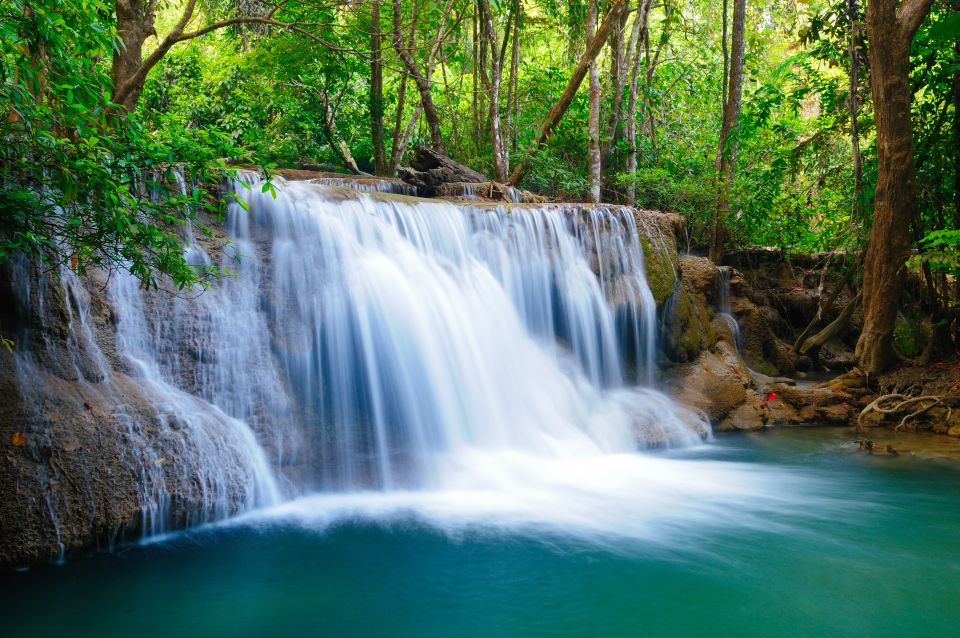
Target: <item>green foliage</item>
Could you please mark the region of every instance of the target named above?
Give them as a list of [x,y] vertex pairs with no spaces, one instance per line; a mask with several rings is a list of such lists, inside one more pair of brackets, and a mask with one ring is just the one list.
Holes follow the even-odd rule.
[[128,117],[109,103],[110,71],[101,61],[111,55],[113,43],[112,6],[103,0],[83,0],[69,3],[12,1],[4,4],[0,16],[0,103],[8,107],[0,126],[5,149],[0,164],[0,207],[5,211],[0,226],[0,261],[18,251],[50,264],[61,264],[80,272],[91,267],[128,270],[149,287],[158,287],[165,276],[179,289],[218,275],[215,268],[189,264],[184,257],[180,232],[184,224],[192,223],[201,231],[207,230],[197,216],[202,212],[218,213],[223,203],[214,190],[228,170],[221,158],[239,154],[221,133],[184,128],[168,118],[155,128],[147,128],[135,117]]
[[[112,3],[107,0],[9,1],[0,6],[0,95],[10,114],[0,124],[5,150],[0,163],[0,203],[8,213],[0,223],[0,258],[18,250],[55,264],[127,268],[154,287],[167,277],[180,288],[219,274],[185,264],[180,245],[183,224],[198,226],[224,206],[215,187],[230,170],[221,158],[248,161],[254,156],[285,167],[306,163],[335,167],[341,160],[330,146],[324,113],[329,104],[336,130],[364,171],[374,167],[370,120],[370,3],[286,3],[280,18],[306,27],[309,32],[253,25],[217,30],[174,47],[149,74],[135,115],[127,117],[109,103],[111,58],[116,37]],[[849,83],[851,29],[845,0],[749,3],[743,109],[729,142],[736,149],[728,228],[733,243],[806,251],[862,248],[870,223],[876,159],[866,41],[856,47],[859,140],[864,170],[861,198],[854,206]],[[628,187],[635,189],[638,206],[682,213],[694,246],[705,244],[717,206],[716,162],[722,99],[721,17],[716,2],[696,1],[654,5],[641,49],[637,114],[638,170],[626,173],[627,143],[622,137],[614,143],[606,170],[605,195],[618,200]],[[918,262],[955,276],[958,237],[941,233],[957,219],[954,165],[960,142],[954,129],[957,11],[937,2],[915,39],[912,64],[914,119],[919,204],[913,230]],[[471,0],[402,1],[402,36],[422,70],[433,54],[431,85],[446,148],[454,158],[490,175],[492,164],[487,101],[478,44],[470,19],[475,7]],[[584,44],[585,1],[525,0],[523,10],[515,111],[508,102],[509,59],[506,55],[500,104],[513,162],[534,138],[548,110],[561,94]],[[587,197],[587,95],[583,87],[550,140],[533,158],[524,187],[565,200]],[[389,155],[393,129],[413,115],[419,96],[391,44],[392,4],[381,2],[385,125]],[[192,26],[256,10],[260,3],[205,0]],[[606,123],[614,106],[609,47],[598,60],[602,81],[601,121]],[[160,3],[157,30],[162,35],[177,20],[182,3]],[[498,32],[504,35],[513,1],[491,2]],[[430,140],[421,115],[408,148]],[[863,1],[856,22],[863,37]],[[433,50],[438,31],[448,36]]]
[[928,232],[919,242],[920,250],[907,261],[907,268],[915,268],[927,263],[932,272],[942,271],[953,277],[960,277],[960,229],[943,229]]

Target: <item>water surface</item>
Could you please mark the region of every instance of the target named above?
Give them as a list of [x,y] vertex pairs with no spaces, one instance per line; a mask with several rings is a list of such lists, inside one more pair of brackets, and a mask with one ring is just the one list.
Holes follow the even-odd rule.
[[[213,635],[424,636],[953,636],[960,621],[960,468],[955,460],[868,456],[855,449],[849,430],[787,430],[723,438],[705,447],[654,459],[648,471],[672,476],[633,486],[635,499],[600,478],[591,490],[615,489],[609,499],[594,491],[546,501],[524,494],[500,497],[468,491],[441,494],[345,495],[307,499],[243,519],[116,552],[71,558],[66,564],[3,575],[0,584],[5,636],[209,636]],[[712,481],[741,482],[734,490],[708,485]]]

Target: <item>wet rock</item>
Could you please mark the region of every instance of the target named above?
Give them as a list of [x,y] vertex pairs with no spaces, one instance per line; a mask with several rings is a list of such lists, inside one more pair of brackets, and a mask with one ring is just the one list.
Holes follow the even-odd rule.
[[750,392],[746,397],[745,402],[734,410],[720,422],[716,429],[720,431],[743,430],[760,430],[767,426],[769,412],[764,402],[756,393]]
[[682,403],[704,412],[713,424],[719,424],[730,414],[747,401],[748,390],[752,382],[749,372],[731,346],[724,342],[718,342],[714,349],[702,352],[692,364],[681,366],[673,373],[677,376],[670,380],[668,386],[676,399]]
[[661,311],[664,326],[662,344],[665,353],[670,360],[679,363],[694,361],[701,352],[712,347],[717,342],[717,335],[712,322],[714,313],[707,298],[708,291],[712,291],[716,273],[716,269],[712,262],[705,258],[683,255],[679,259],[681,278],[680,285]]

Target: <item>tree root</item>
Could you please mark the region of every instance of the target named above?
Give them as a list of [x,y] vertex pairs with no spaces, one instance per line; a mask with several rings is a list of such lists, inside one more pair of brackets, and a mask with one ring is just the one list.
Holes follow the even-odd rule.
[[[894,431],[900,431],[909,421],[913,420],[937,406],[945,407],[948,412],[946,421],[952,416],[952,407],[942,405],[943,397],[935,395],[917,396],[913,397],[897,393],[892,393],[879,396],[861,411],[857,419],[856,431],[863,431],[863,417],[872,412],[880,414],[896,414],[903,412],[905,408],[919,404],[919,407],[903,416]],[[918,424],[916,429],[920,429]]]

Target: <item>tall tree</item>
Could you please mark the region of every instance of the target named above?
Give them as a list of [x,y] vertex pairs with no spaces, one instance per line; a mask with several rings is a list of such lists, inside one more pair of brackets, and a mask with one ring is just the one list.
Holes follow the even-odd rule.
[[869,45],[870,76],[875,118],[877,161],[877,176],[873,222],[864,261],[863,294],[864,306],[864,326],[856,346],[856,358],[861,369],[870,374],[877,374],[887,369],[893,360],[893,331],[903,283],[902,269],[910,250],[910,221],[916,207],[913,138],[911,115],[910,51],[914,35],[929,11],[932,0],[904,0],[898,5],[897,0],[869,0],[867,7],[867,34]]
[[[631,37],[632,43],[632,59],[628,91],[628,101],[626,121],[626,131],[628,150],[627,166],[626,171],[629,176],[635,176],[638,166],[637,129],[637,98],[638,94],[642,47],[641,43],[648,40],[648,21],[652,0],[639,0],[634,31]],[[630,179],[627,184],[627,204],[634,205],[636,197],[636,179]]]
[[710,248],[710,258],[717,263],[721,262],[726,235],[726,221],[729,214],[729,199],[730,189],[733,178],[736,155],[736,147],[735,128],[741,110],[744,61],[745,57],[745,16],[746,0],[734,0],[731,34],[731,44],[728,75],[726,78],[725,95],[716,164],[718,179],[718,203],[713,226],[713,231]]
[[393,36],[393,46],[401,60],[407,72],[413,79],[419,93],[424,114],[429,130],[433,149],[443,151],[443,141],[440,129],[438,112],[432,97],[430,80],[421,70],[411,50],[403,42],[401,32],[403,18],[401,0],[392,0],[393,18],[392,32]]
[[613,0],[607,14],[594,36],[589,42],[560,97],[550,110],[540,127],[533,143],[511,173],[508,184],[515,186],[521,181],[529,165],[530,156],[549,139],[553,131],[562,119],[588,71],[589,67],[597,57],[610,33],[619,19],[619,14],[625,8],[627,0]]
[[[595,56],[590,64],[589,71],[588,157],[589,200],[595,203],[600,202],[601,192],[601,176],[600,129],[600,83],[598,67]],[[587,9],[586,30],[586,45],[589,46],[591,40],[595,35],[597,24],[598,0],[589,0]],[[619,15],[616,19],[619,23]]]
[[858,19],[858,13],[857,0],[847,0],[847,11],[850,28],[849,54],[850,58],[848,107],[850,115],[851,131],[851,142],[853,158],[853,188],[851,221],[862,222],[862,209],[861,205],[863,185],[862,155],[860,149],[858,114],[859,107],[858,103],[860,27]]
[[380,0],[371,0],[371,17],[370,22],[371,54],[370,58],[371,74],[371,87],[369,105],[371,124],[371,136],[374,158],[374,170],[377,175],[386,175],[388,171],[384,138],[383,74],[382,51],[382,40],[380,16]]
[[[489,76],[485,78],[486,87],[489,93],[490,107],[489,111],[490,129],[493,156],[496,178],[497,182],[505,182],[508,176],[507,155],[502,132],[500,104],[500,92],[502,76],[502,60],[503,54],[498,43],[497,33],[489,0],[478,0],[478,5],[482,30],[489,45],[491,61],[489,69]],[[507,37],[503,43],[506,45]]]

